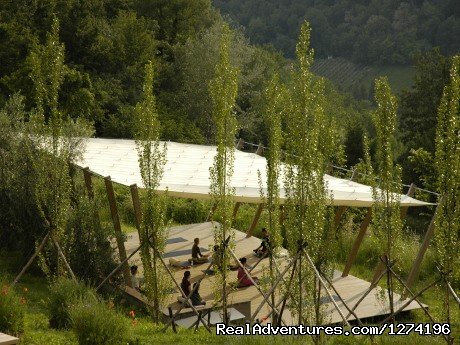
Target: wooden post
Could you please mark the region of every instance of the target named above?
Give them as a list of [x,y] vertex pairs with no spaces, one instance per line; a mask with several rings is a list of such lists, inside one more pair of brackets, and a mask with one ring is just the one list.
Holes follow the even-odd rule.
[[[342,216],[346,209],[346,206],[339,206],[335,214],[334,219],[334,229],[338,229],[337,228],[340,222]],[[349,180],[352,181],[354,181],[355,180],[357,175],[357,171],[355,170],[353,170],[352,175]]]
[[12,287],[19,281],[22,276],[27,270],[34,260],[37,255],[41,252],[45,245],[48,241],[50,237],[51,233],[49,230],[48,232],[45,236],[36,250],[32,256],[28,261],[21,271],[16,277],[12,283],[11,286]]
[[126,260],[127,258],[120,221],[118,213],[118,209],[116,203],[115,195],[112,182],[110,176],[104,178],[108,200],[110,207],[111,214],[112,220],[114,226],[115,234],[121,262],[125,262],[122,269],[125,283],[127,286],[132,287],[132,285],[129,266]]
[[[380,273],[384,271],[385,269],[385,265],[383,261],[379,259],[379,262],[376,268],[372,279],[372,283],[376,283],[379,281],[376,281],[380,275]],[[411,183],[411,184],[408,191],[406,195],[410,197],[414,196],[415,189],[416,187],[414,183]],[[401,207],[400,220],[404,220],[406,216],[408,208],[408,206],[404,206],[406,207]]]
[[246,234],[246,237],[251,237],[253,232],[257,225],[261,215],[264,206],[261,202],[258,207],[252,222]]
[[64,264],[69,272],[69,273],[71,277],[74,281],[78,281],[77,280],[62,250],[58,242],[55,238],[52,237],[52,241],[55,246],[57,251],[64,263]]
[[232,220],[234,220],[236,217],[238,211],[241,205],[241,202],[236,202],[233,210],[232,216]]
[[349,273],[354,262],[356,258],[358,251],[363,240],[368,227],[372,218],[372,208],[369,208],[364,220],[361,224],[359,232],[357,237],[354,243],[343,272],[342,273],[342,277],[346,277]]
[[417,279],[422,261],[431,240],[434,234],[435,226],[435,219],[439,211],[442,200],[441,200],[438,205],[425,234],[425,236],[418,253],[413,265],[412,266],[407,279],[406,285],[411,288],[415,280]]
[[241,150],[243,148],[244,144],[244,140],[241,138],[240,138],[236,146],[237,151],[238,150]]
[[88,167],[82,169],[83,171],[84,178],[85,184],[87,190],[88,196],[91,200],[94,199],[94,191],[92,182],[91,173]]
[[214,203],[212,206],[212,207],[206,219],[206,223],[207,222],[211,221],[214,214],[217,208],[217,203]]
[[260,156],[263,156],[264,148],[262,144],[263,143],[259,143],[259,144],[255,153]]
[[140,231],[142,223],[142,212],[140,200],[138,190],[137,184],[134,184],[130,186],[130,188],[134,211],[136,228]]

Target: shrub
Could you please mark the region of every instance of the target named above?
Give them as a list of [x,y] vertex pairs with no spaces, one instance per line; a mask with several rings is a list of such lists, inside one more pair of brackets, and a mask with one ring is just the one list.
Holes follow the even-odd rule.
[[96,293],[81,282],[75,282],[72,280],[64,278],[58,278],[50,287],[50,295],[47,307],[49,315],[50,327],[55,328],[68,328],[70,325],[70,308],[81,301],[93,302],[97,301]]
[[168,203],[167,218],[172,219],[177,223],[182,224],[188,224],[204,222],[208,215],[210,208],[210,204],[206,202],[194,200],[185,199],[170,198]]
[[128,319],[119,314],[113,309],[108,308],[103,302],[85,303],[83,302],[78,304],[71,309],[71,319],[74,332],[80,345],[110,345],[127,344],[130,338],[129,329],[129,324]]
[[25,304],[26,302],[24,298],[19,296],[14,290],[7,285],[0,281],[0,285],[1,289],[0,294],[0,332],[9,334],[17,336],[24,331]]

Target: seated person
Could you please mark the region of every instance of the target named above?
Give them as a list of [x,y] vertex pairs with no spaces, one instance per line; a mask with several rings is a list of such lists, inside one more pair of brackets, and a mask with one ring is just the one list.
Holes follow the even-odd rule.
[[183,262],[173,258],[170,258],[169,260],[169,264],[170,266],[185,269],[189,269],[191,267],[187,261]]
[[144,282],[144,278],[138,278],[138,267],[137,265],[133,265],[130,267],[131,277],[131,283],[133,288],[140,292],[142,292],[140,287],[143,283]]
[[199,293],[199,291],[200,283],[198,282],[194,284],[193,287],[195,289],[191,296],[190,300],[191,300],[193,306],[196,306],[205,305],[206,303],[201,297]]
[[[239,267],[238,270],[237,275],[238,283],[238,287],[245,287],[249,286],[254,285],[253,281],[258,282],[258,278],[254,276],[251,276],[252,280],[250,279],[245,271],[242,267]],[[240,262],[242,266],[243,266],[247,269],[246,263],[247,261],[246,257],[244,257],[240,259]]]
[[194,244],[192,248],[192,259],[188,260],[196,264],[200,264],[204,263],[208,261],[208,254],[202,254],[199,247],[199,238],[195,238],[194,240]]
[[220,270],[222,265],[221,264],[221,254],[219,245],[214,245],[213,249],[213,253],[212,258],[213,268],[216,270]]
[[[187,271],[184,272],[184,275],[180,286],[186,296],[188,297],[192,291],[190,282],[191,272],[187,270]],[[199,305],[204,305],[207,303],[206,302],[202,300],[200,294],[199,296],[199,283],[195,283],[194,286],[195,289],[196,284],[198,284],[198,285],[195,290],[190,297],[189,301],[191,301],[192,305],[196,306]],[[185,299],[182,295],[178,299],[179,302],[184,303]],[[189,302],[187,302],[185,306],[189,306]]]
[[259,247],[252,251],[259,257],[265,256],[269,254],[270,250],[270,242],[268,232],[265,227],[262,230],[262,234],[263,236],[262,241]]
[[[212,261],[214,270],[221,270],[222,268],[222,254],[220,250],[220,246],[216,244],[213,248],[213,250]],[[229,263],[230,259],[228,256],[227,261],[227,269],[234,270],[238,269],[239,266],[235,259],[235,263],[232,265]]]

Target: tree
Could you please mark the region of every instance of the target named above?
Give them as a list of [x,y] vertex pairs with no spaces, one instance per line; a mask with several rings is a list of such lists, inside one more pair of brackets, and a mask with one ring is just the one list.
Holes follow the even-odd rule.
[[[288,247],[292,254],[297,252],[299,242],[306,242],[308,246],[307,250],[311,257],[315,266],[322,272],[326,272],[328,264],[328,256],[332,233],[326,219],[328,205],[330,201],[326,191],[324,176],[335,141],[324,111],[324,81],[314,78],[310,70],[313,59],[313,50],[309,48],[310,36],[310,26],[306,21],[302,26],[300,36],[296,48],[298,64],[298,72],[293,76],[294,83],[290,93],[290,101],[289,108],[285,110],[289,115],[286,122],[285,142],[288,153],[286,157],[285,184],[286,200],[285,204]],[[316,276],[306,260],[302,260],[299,264],[298,271],[298,282],[291,288],[295,297],[292,310],[299,317],[299,323],[319,324],[323,322],[321,309],[319,284]]]
[[[55,18],[52,25],[51,31],[47,36],[46,45],[37,45],[30,55],[31,77],[34,86],[36,107],[35,111],[31,114],[26,128],[31,144],[27,151],[31,158],[35,174],[35,180],[34,191],[37,208],[52,241],[56,247],[61,240],[65,241],[64,233],[69,216],[71,189],[70,165],[82,150],[82,138],[91,135],[91,129],[83,120],[73,121],[59,108],[59,95],[65,72],[64,55],[64,47],[59,41],[59,21]],[[62,261],[58,257],[57,264],[49,257],[42,255],[41,259],[42,267],[46,273],[62,275],[63,271]],[[68,264],[63,270],[69,270]]]
[[[161,307],[166,296],[164,272],[161,268],[159,255],[163,253],[166,243],[166,236],[164,220],[165,216],[165,200],[155,191],[161,180],[166,159],[166,144],[162,148],[159,141],[160,131],[155,98],[153,94],[153,83],[154,77],[153,65],[151,61],[145,65],[145,77],[142,100],[135,107],[136,121],[136,146],[138,151],[140,172],[146,193],[142,215],[142,222],[139,232],[141,246],[141,257],[144,270],[146,291],[147,297],[153,301],[153,317],[156,322],[160,322]],[[155,247],[152,254],[150,248],[150,240]]]
[[[217,152],[214,160],[214,164],[210,169],[211,195],[218,217],[219,224],[215,227],[214,236],[215,244],[222,245],[229,235],[232,239],[234,235],[231,226],[232,222],[233,200],[234,191],[231,185],[231,178],[233,174],[233,167],[235,144],[235,136],[237,125],[234,110],[238,87],[238,70],[230,65],[230,50],[231,32],[228,24],[223,24],[219,60],[215,70],[215,77],[209,82],[209,88],[213,109],[213,117],[216,127]],[[228,323],[227,316],[227,273],[229,254],[226,247],[220,249],[222,268],[217,275],[217,282],[222,288],[222,302],[224,317],[224,323]]]
[[[266,206],[268,213],[268,224],[270,244],[272,253],[269,257],[270,261],[270,280],[275,282],[274,259],[275,252],[282,244],[281,228],[280,219],[280,204],[279,195],[280,191],[279,180],[281,169],[281,156],[282,136],[281,119],[284,114],[284,110],[286,91],[284,87],[280,82],[278,75],[274,75],[265,91],[266,104],[265,115],[265,123],[267,130],[269,147],[267,155],[267,170],[266,183],[267,189]],[[276,314],[274,309],[275,303],[275,291],[271,296],[271,301],[273,308],[272,312],[273,318]]]
[[[372,224],[372,228],[378,239],[380,246],[384,249],[386,264],[389,265],[391,261],[396,258],[401,249],[402,225],[400,214],[401,170],[400,166],[394,164],[394,153],[395,149],[394,140],[396,128],[396,116],[397,108],[396,97],[392,95],[387,77],[376,78],[375,87],[375,99],[377,104],[377,108],[373,114],[373,119],[376,130],[376,178],[373,182],[373,197],[374,201],[372,209],[373,219]],[[390,312],[394,313],[393,302],[393,297],[394,285],[389,272],[387,275],[387,288],[390,307]]]
[[460,56],[458,55],[453,58],[450,76],[450,82],[445,88],[438,111],[438,122],[436,130],[436,143],[435,162],[437,181],[437,189],[440,193],[438,211],[435,220],[435,250],[437,261],[444,276],[445,289],[445,297],[443,301],[443,321],[450,323],[451,319],[450,293],[448,284],[460,279],[460,271],[458,263],[460,262],[460,116]]

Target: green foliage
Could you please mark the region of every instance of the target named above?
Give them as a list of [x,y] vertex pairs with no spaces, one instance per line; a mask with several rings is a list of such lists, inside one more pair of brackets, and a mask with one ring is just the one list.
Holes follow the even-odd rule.
[[[324,111],[324,80],[314,78],[310,70],[313,60],[313,50],[309,48],[310,40],[310,25],[306,22],[302,25],[299,41],[296,47],[296,51],[298,63],[298,71],[293,77],[294,83],[290,92],[289,106],[286,110],[287,116],[285,139],[287,152],[284,189],[286,193],[285,211],[286,217],[285,224],[289,251],[293,254],[297,253],[299,241],[308,243],[308,252],[316,267],[326,272],[330,253],[329,247],[332,242],[331,237],[331,229],[327,224],[327,206],[330,201],[325,189],[324,174],[335,144],[333,129]],[[293,284],[292,291],[295,297],[293,303],[292,310],[301,322],[312,324],[322,323],[322,316],[319,298],[318,283],[313,271],[306,260],[299,264],[297,283]]]
[[190,199],[175,198],[171,198],[168,203],[167,218],[177,223],[182,224],[188,224],[199,223],[204,221],[208,215],[210,207],[209,203],[201,201]]
[[280,231],[280,226],[279,222],[280,216],[280,206],[279,195],[280,191],[279,180],[281,165],[281,159],[282,135],[281,120],[284,114],[284,107],[287,94],[283,85],[280,85],[279,77],[275,75],[267,87],[265,97],[268,99],[265,111],[265,120],[268,136],[269,149],[267,155],[267,169],[266,184],[267,186],[266,207],[268,211],[268,227],[271,245],[274,249],[282,245],[282,237]]
[[26,300],[18,295],[14,290],[15,289],[9,287],[3,279],[1,279],[0,282],[1,289],[0,294],[0,332],[18,336],[24,331],[24,318],[26,310],[25,304]]
[[400,250],[396,247],[401,243],[402,225],[400,217],[399,194],[401,191],[401,171],[400,167],[394,164],[394,140],[396,128],[396,113],[397,109],[396,98],[392,95],[387,78],[380,78],[376,80],[375,96],[377,105],[377,110],[373,113],[373,118],[376,130],[376,168],[375,168],[377,179],[372,183],[373,187],[373,196],[374,200],[373,209],[373,230],[381,242],[382,248],[389,259],[393,259]]
[[[213,109],[213,117],[216,129],[217,150],[213,165],[210,169],[210,181],[211,199],[216,208],[216,213],[219,224],[214,227],[214,242],[220,246],[229,236],[233,238],[232,223],[233,200],[234,190],[231,186],[231,180],[233,173],[233,167],[235,146],[234,145],[237,123],[234,113],[235,102],[238,88],[238,70],[231,65],[229,57],[230,51],[231,32],[227,23],[223,25],[219,60],[215,68],[215,76],[209,83],[209,91]],[[229,261],[229,253],[225,248],[220,250],[222,269],[217,275],[215,292],[217,298],[222,290],[224,316],[227,312],[227,298],[226,294],[227,276],[227,265]]]
[[[153,92],[153,81],[154,77],[153,62],[149,61],[145,68],[145,79],[143,89],[143,99],[135,107],[136,123],[136,146],[138,151],[140,172],[146,193],[142,215],[142,222],[139,232],[140,243],[146,243],[153,242],[158,253],[163,253],[166,242],[166,236],[164,220],[166,208],[165,198],[154,190],[159,186],[163,173],[164,165],[166,161],[166,144],[160,148],[159,136],[160,126],[157,113],[156,102]],[[146,292],[148,297],[153,300],[153,312],[154,320],[159,321],[161,311],[166,295],[166,286],[165,275],[155,250],[151,255],[150,245],[144,245],[141,250],[141,255],[144,271]]]
[[128,324],[128,320],[113,309],[109,308],[104,302],[89,302],[83,301],[71,308],[72,329],[76,336],[79,345],[124,345],[129,342],[131,335]]
[[394,64],[410,62],[414,54],[427,48],[438,46],[442,47],[444,53],[453,54],[459,50],[459,43],[455,38],[459,32],[459,17],[452,14],[458,12],[457,5],[449,1],[438,2],[433,0],[412,2],[392,1],[352,1],[348,0],[328,1],[310,1],[296,0],[290,1],[268,0],[213,0],[214,5],[234,20],[245,27],[249,38],[257,44],[270,44],[292,58],[295,54],[295,39],[303,20],[308,20],[315,30],[312,36],[312,47],[318,52],[318,56],[323,58],[331,56],[351,59],[355,62],[370,64]]
[[[405,151],[399,160],[403,166],[404,172],[404,180],[413,182],[422,187],[429,189],[434,187],[432,184],[436,178],[431,167],[427,172],[424,164],[420,165],[417,163],[424,163],[417,158],[407,159],[408,155],[412,155],[411,150],[418,150],[421,148],[431,154],[434,154],[435,148],[435,137],[437,113],[444,87],[449,82],[449,72],[451,64],[451,59],[442,55],[439,50],[434,49],[418,57],[416,67],[417,72],[414,81],[414,85],[410,90],[401,92],[399,113],[400,119],[400,126],[399,130],[401,139],[405,146]],[[422,177],[421,172],[424,173]]]
[[64,278],[57,278],[50,286],[49,298],[47,302],[47,310],[49,317],[50,326],[57,329],[68,328],[71,324],[71,311],[73,307],[81,301],[84,301],[88,303],[94,303],[97,299],[96,293],[82,282],[76,282],[72,280]]
[[[460,280],[460,271],[458,263],[460,259],[460,116],[460,103],[460,56],[454,56],[450,76],[450,83],[445,87],[444,92],[438,112],[438,124],[436,130],[436,146],[435,161],[437,180],[437,187],[440,194],[438,209],[435,220],[436,231],[435,236],[436,256],[447,281]],[[444,304],[445,316],[448,321],[450,317],[448,291]]]
[[[39,45],[30,53],[31,75],[35,90],[36,108],[29,118],[26,132],[30,141],[26,153],[29,157],[35,173],[34,196],[34,201],[44,224],[53,239],[58,241],[63,237],[69,215],[70,206],[71,180],[69,168],[69,163],[78,156],[82,138],[91,135],[91,130],[84,120],[80,119],[73,121],[63,114],[59,107],[59,95],[65,72],[64,57],[64,47],[59,41],[59,21],[54,17],[51,30],[44,45]],[[49,256],[40,255],[42,269],[47,273],[63,274],[59,259],[54,268]]]
[[103,207],[97,195],[94,200],[89,199],[84,192],[85,188],[81,185],[77,185],[73,190],[72,201],[72,206],[66,229],[66,240],[63,249],[75,275],[87,283],[91,284],[95,284],[99,283],[101,278],[107,275],[115,268],[116,264],[114,260],[114,249],[111,247],[110,240],[113,236],[113,227],[105,225],[101,220],[98,211]]

